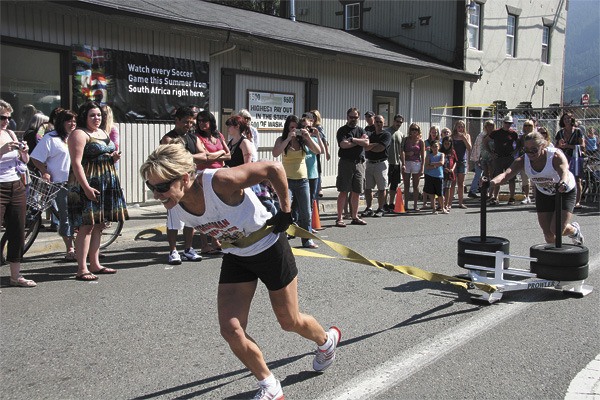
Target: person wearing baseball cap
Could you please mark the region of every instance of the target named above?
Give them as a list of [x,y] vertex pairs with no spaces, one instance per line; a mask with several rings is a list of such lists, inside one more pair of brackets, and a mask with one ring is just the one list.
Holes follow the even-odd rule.
[[375,131],[375,126],[374,121],[375,113],[371,111],[368,111],[364,114],[367,125],[364,130],[369,134]]
[[[501,128],[493,131],[484,139],[483,146],[492,155],[492,176],[497,176],[503,173],[511,165],[514,160],[514,154],[518,144],[518,133],[512,129],[513,120],[512,116],[508,115],[503,118],[503,124]],[[509,190],[509,196],[508,205],[515,205],[515,177],[513,176],[508,180]],[[498,197],[500,185],[495,186],[489,205],[498,205]],[[493,141],[493,150],[490,146],[491,141]]]

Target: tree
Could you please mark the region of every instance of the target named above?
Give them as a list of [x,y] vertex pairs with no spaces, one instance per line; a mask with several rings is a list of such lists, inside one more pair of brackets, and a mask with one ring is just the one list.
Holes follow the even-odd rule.
[[583,92],[583,93],[587,93],[589,96],[589,103],[591,104],[599,102],[596,96],[596,90],[594,86],[586,86]]

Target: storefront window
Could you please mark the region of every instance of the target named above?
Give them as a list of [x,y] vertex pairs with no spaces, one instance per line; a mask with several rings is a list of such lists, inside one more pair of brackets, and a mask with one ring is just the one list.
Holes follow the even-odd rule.
[[30,121],[20,121],[21,110],[27,105],[32,105],[47,116],[56,107],[61,106],[60,89],[60,53],[10,45],[1,44],[0,84],[1,90],[0,97],[11,104],[14,110],[13,116],[17,123],[17,130],[24,130],[23,126]]

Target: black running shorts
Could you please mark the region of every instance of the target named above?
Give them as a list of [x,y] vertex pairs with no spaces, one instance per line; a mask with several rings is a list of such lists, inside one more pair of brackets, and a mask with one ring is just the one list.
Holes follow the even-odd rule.
[[228,253],[223,256],[219,281],[220,284],[249,282],[260,279],[271,292],[286,287],[297,276],[298,272],[293,254],[289,245],[286,235],[282,233],[277,241],[271,247],[259,254],[252,256],[238,256]]

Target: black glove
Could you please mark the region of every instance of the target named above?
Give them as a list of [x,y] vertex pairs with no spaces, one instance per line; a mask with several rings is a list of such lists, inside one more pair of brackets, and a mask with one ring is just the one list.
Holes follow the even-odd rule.
[[274,227],[273,232],[276,233],[285,232],[288,228],[292,222],[292,218],[291,213],[284,212],[279,210],[276,215],[266,221],[266,225]]

